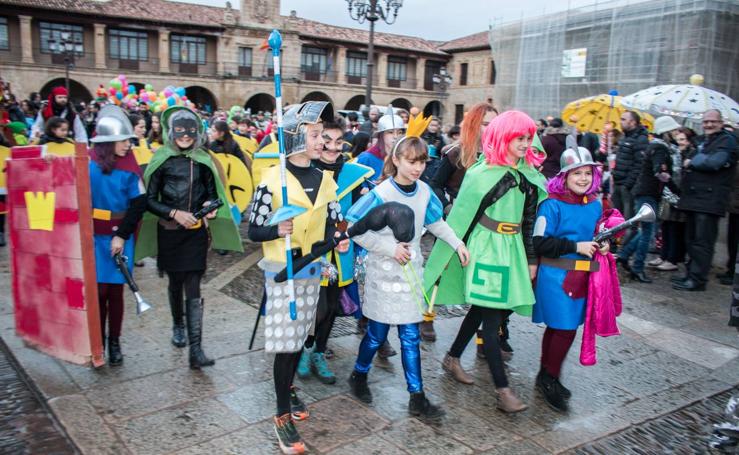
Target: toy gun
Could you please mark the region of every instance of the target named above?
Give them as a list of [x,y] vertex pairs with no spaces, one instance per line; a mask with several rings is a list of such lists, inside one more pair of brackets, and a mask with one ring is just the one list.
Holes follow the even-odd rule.
[[642,222],[654,222],[656,219],[656,215],[653,209],[647,204],[643,204],[635,216],[618,225],[597,234],[593,239],[594,242],[601,243],[607,241],[621,232],[632,227],[637,223]]
[[129,271],[127,264],[128,258],[120,253],[116,253],[114,257],[115,262],[120,271],[123,275],[126,282],[133,293],[136,301],[136,313],[139,315],[153,307],[146,302],[140,294],[139,289],[137,285]]
[[[196,212],[193,213],[193,216],[196,220],[200,220],[210,213],[224,205],[223,201],[219,199],[214,199],[216,200],[211,201],[205,206]],[[180,225],[179,224],[178,229],[184,229],[184,226]]]

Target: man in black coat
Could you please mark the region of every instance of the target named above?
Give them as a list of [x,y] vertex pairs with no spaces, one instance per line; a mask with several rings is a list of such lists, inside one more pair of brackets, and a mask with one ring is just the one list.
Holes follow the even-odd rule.
[[731,193],[738,151],[736,136],[722,129],[723,123],[721,113],[716,110],[709,110],[704,114],[702,124],[705,135],[699,139],[696,154],[683,162],[684,174],[681,183],[681,192],[678,208],[687,214],[687,245],[690,258],[686,276],[674,279],[673,288],[678,290],[695,291],[705,291],[714,252],[714,245],[717,238],[719,218],[725,214]]
[[626,111],[621,116],[621,125],[624,135],[618,145],[618,149],[616,153],[616,166],[612,173],[614,185],[612,200],[613,206],[621,212],[626,220],[634,215],[633,199],[631,191],[636,182],[642,167],[643,154],[649,143],[647,130],[640,122],[640,116],[632,111]]

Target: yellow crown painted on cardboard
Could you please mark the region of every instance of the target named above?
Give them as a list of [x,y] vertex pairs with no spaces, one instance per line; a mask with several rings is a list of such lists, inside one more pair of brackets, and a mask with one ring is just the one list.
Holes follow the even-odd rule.
[[49,193],[28,191],[24,193],[29,228],[33,230],[41,230],[52,231],[54,225],[55,203],[55,192],[47,192]]

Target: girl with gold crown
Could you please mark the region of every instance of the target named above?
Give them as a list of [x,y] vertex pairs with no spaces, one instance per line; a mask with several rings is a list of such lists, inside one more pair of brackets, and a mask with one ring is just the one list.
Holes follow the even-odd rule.
[[354,238],[355,242],[367,250],[365,296],[362,313],[369,319],[367,331],[361,343],[354,370],[349,380],[354,395],[362,401],[371,403],[372,395],[367,383],[367,377],[375,353],[386,340],[391,325],[397,325],[401,346],[402,361],[408,390],[410,394],[409,412],[413,415],[436,419],[444,414],[440,408],[430,403],[424,393],[421,374],[419,345],[420,341],[419,324],[425,311],[424,294],[421,285],[423,260],[420,244],[424,226],[458,253],[461,264],[467,264],[469,254],[464,244],[453,232],[443,219],[443,206],[427,184],[419,180],[428,159],[427,145],[419,136],[426,128],[429,121],[418,116],[409,123],[407,136],[397,142],[385,160],[384,171],[386,179],[358,201],[348,212],[347,218],[351,223],[362,219],[371,209],[387,202],[398,202],[411,208],[414,213],[414,235],[410,243],[398,242],[388,227],[376,232],[370,231]]

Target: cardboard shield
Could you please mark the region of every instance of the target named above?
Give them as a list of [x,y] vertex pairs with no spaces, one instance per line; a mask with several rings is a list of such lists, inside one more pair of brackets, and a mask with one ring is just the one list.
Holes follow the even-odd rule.
[[238,207],[239,213],[243,213],[246,209],[251,200],[253,192],[253,186],[251,176],[246,166],[240,159],[233,155],[221,153],[212,153],[220,163],[224,171],[226,179],[225,188],[229,203]]

